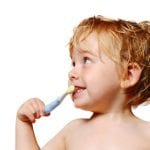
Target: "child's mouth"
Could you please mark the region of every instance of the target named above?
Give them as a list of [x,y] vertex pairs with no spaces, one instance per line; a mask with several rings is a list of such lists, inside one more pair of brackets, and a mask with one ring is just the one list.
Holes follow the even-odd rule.
[[79,98],[84,90],[87,89],[85,87],[77,86],[75,86],[75,91],[73,93],[73,98]]

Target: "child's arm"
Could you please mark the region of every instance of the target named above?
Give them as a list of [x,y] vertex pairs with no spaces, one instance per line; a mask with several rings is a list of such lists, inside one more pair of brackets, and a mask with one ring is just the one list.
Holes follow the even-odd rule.
[[[50,115],[44,113],[44,107],[45,107],[44,103],[40,100],[36,98],[32,99],[31,99],[24,103],[20,108],[17,113],[16,124],[16,150],[40,150],[40,147],[37,142],[34,132],[33,128],[32,123],[35,123],[36,119],[41,118],[39,117]],[[49,141],[47,145],[45,145],[43,149],[46,150],[50,149],[55,150],[62,149],[60,150],[65,150],[63,133],[62,135],[61,132],[57,135],[57,136],[50,141]]]
[[36,150],[40,150],[40,148],[36,140],[36,138],[33,129],[32,122],[33,124],[36,120],[36,119],[40,118],[40,117],[45,115],[44,112],[44,104],[41,100],[34,98],[35,99],[31,99],[24,103],[19,109],[17,113],[16,124],[16,150],[31,150],[29,149]]
[[18,119],[17,118],[16,125],[16,150],[40,150],[40,148],[36,140],[32,126],[32,124],[31,123],[23,122]]

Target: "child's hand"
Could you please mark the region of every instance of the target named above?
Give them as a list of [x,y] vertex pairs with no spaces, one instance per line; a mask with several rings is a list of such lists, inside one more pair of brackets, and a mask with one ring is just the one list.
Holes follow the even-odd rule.
[[17,113],[17,119],[22,120],[20,121],[26,122],[35,123],[36,119],[38,119],[42,116],[47,116],[51,113],[46,114],[44,113],[44,109],[45,105],[40,99],[36,98],[31,98],[33,99],[30,99],[23,104],[19,109]]

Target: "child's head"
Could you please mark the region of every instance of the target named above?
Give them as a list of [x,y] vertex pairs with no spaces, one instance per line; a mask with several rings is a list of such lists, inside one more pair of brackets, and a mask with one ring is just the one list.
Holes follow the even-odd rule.
[[123,77],[127,72],[128,74],[128,70],[130,67],[139,66],[141,69],[141,74],[139,79],[137,83],[124,89],[125,89],[126,94],[132,97],[128,103],[130,105],[136,106],[148,100],[150,96],[150,41],[149,22],[143,22],[138,24],[138,23],[122,20],[114,20],[102,17],[103,16],[98,16],[96,17],[92,17],[84,20],[75,28],[73,37],[71,39],[69,44],[70,53],[71,57],[74,50],[75,49],[79,47],[81,41],[85,40],[91,33],[96,33],[98,41],[99,41],[99,47],[104,51],[106,55],[114,61],[118,67],[118,72],[121,76],[121,80],[125,80],[126,76],[124,79]]

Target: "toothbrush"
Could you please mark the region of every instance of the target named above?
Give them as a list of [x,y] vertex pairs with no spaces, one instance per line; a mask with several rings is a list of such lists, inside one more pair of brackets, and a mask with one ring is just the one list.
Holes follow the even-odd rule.
[[69,86],[65,93],[64,93],[59,97],[58,97],[53,101],[45,106],[45,108],[44,112],[47,113],[51,112],[53,110],[58,106],[60,105],[63,100],[67,95],[72,93],[75,89],[76,88],[72,85],[70,86]]

